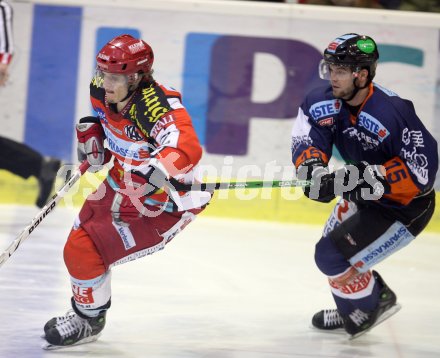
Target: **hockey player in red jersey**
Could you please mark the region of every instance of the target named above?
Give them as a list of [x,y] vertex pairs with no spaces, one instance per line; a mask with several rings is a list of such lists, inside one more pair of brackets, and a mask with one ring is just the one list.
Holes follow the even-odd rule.
[[100,50],[97,56],[97,72],[90,85],[91,103],[98,116],[82,118],[77,125],[78,149],[80,160],[87,160],[93,169],[98,169],[115,157],[108,176],[95,193],[89,196],[83,206],[67,240],[64,251],[64,260],[70,275],[73,295],[71,299],[72,310],[64,316],[55,317],[48,321],[44,328],[44,337],[47,342],[42,348],[52,349],[94,341],[98,338],[106,322],[106,313],[110,306],[111,291],[110,284],[112,267],[153,253],[164,248],[166,244],[201,212],[211,198],[211,192],[195,192],[177,193],[169,184],[170,177],[188,184],[197,180],[197,165],[203,153],[189,116],[182,104],[180,93],[156,82],[152,75],[153,51],[146,42],[128,35],[122,35],[113,39]]
[[[412,103],[373,82],[379,55],[376,44],[371,37],[355,34],[346,34],[333,40],[325,50],[320,67],[321,78],[330,79],[330,85],[318,88],[309,93],[300,108],[292,130],[292,159],[298,171],[299,179],[314,179],[313,186],[304,189],[306,197],[326,204],[337,196],[341,196],[325,226],[322,238],[316,245],[315,260],[318,267],[327,277],[337,308],[323,310],[315,314],[312,320],[313,327],[324,330],[344,329],[352,338],[361,335],[397,311],[399,307],[395,294],[372,267],[412,241],[426,226],[433,215],[435,204],[435,193],[433,187],[438,167],[438,151],[436,142],[417,116]],[[347,164],[341,170],[331,171],[328,164],[335,146]]]

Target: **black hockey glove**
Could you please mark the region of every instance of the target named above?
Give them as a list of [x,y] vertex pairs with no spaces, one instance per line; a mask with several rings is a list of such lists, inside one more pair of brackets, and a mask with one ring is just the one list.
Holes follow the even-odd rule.
[[343,192],[342,196],[345,200],[358,203],[370,200],[377,200],[381,198],[384,193],[390,193],[390,186],[381,172],[379,167],[375,165],[369,165],[367,162],[363,161],[353,165],[345,165],[346,176],[343,184],[348,188],[353,188]]
[[302,163],[298,169],[298,179],[303,180],[312,180],[314,184],[303,188],[304,194],[311,199],[320,202],[327,203],[335,198],[334,187],[334,173],[329,173],[327,168],[324,163],[320,158],[310,158]]

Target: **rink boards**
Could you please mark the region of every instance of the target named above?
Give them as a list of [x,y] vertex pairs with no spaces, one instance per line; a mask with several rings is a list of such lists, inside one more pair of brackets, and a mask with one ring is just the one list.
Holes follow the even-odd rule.
[[[155,76],[159,82],[172,86],[182,92],[184,104],[191,115],[198,136],[205,152],[202,161],[210,178],[265,179],[291,179],[293,171],[290,160],[290,131],[299,106],[305,94],[312,88],[323,83],[318,77],[317,68],[321,51],[333,37],[349,32],[367,33],[377,40],[381,56],[376,78],[378,83],[413,101],[419,116],[436,138],[440,137],[440,77],[440,15],[416,13],[283,4],[253,3],[234,1],[113,1],[104,5],[99,1],[40,1],[14,2],[15,13],[14,26],[16,42],[16,55],[12,64],[10,85],[0,92],[0,109],[2,120],[2,135],[27,143],[44,154],[60,157],[70,164],[76,160],[76,145],[74,126],[79,118],[92,114],[89,101],[88,86],[94,70],[94,57],[99,48],[112,37],[122,33],[144,37],[155,50]],[[332,205],[322,205],[303,199],[298,191],[278,190],[221,193],[205,213],[210,215],[290,221],[324,223]],[[36,183],[33,178],[24,181],[0,171],[0,202],[32,203],[36,195]],[[436,227],[439,216],[437,211],[432,227]]]
[[[202,215],[238,219],[244,219],[306,224],[324,224],[332,209],[334,202],[327,204],[318,203],[304,197],[300,188],[276,188],[272,189],[226,190],[217,191],[213,199]],[[37,195],[37,182],[32,178],[25,181],[4,171],[0,171],[0,190],[1,204],[23,204],[32,205]],[[81,184],[73,187],[69,195],[60,202],[62,206],[74,207],[78,210],[85,197],[98,186],[105,173],[98,175],[88,173],[81,180]],[[440,233],[440,209],[437,205],[433,218],[427,228],[428,231]],[[62,181],[57,180],[57,187],[61,187]],[[437,203],[440,197],[437,192]]]

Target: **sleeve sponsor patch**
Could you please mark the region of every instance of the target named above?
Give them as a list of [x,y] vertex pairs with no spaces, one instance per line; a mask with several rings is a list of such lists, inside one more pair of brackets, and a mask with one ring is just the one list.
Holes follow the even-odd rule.
[[335,115],[339,113],[341,109],[341,101],[338,99],[335,99],[331,100],[323,101],[315,103],[310,107],[309,112],[313,119],[316,121],[321,118],[325,117],[329,117]]
[[359,126],[364,128],[371,133],[375,134],[376,135],[378,140],[381,142],[387,137],[388,137],[390,133],[387,129],[379,120],[367,113],[362,111],[358,116],[358,124]]

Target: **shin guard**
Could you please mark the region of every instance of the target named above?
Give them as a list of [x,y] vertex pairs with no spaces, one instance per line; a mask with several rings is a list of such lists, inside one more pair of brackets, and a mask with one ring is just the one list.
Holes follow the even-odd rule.
[[71,281],[73,296],[73,302],[80,313],[90,317],[95,317],[104,309],[109,307],[106,307],[110,301],[111,295],[111,271],[108,271],[104,274],[91,280],[78,280],[71,276]]

